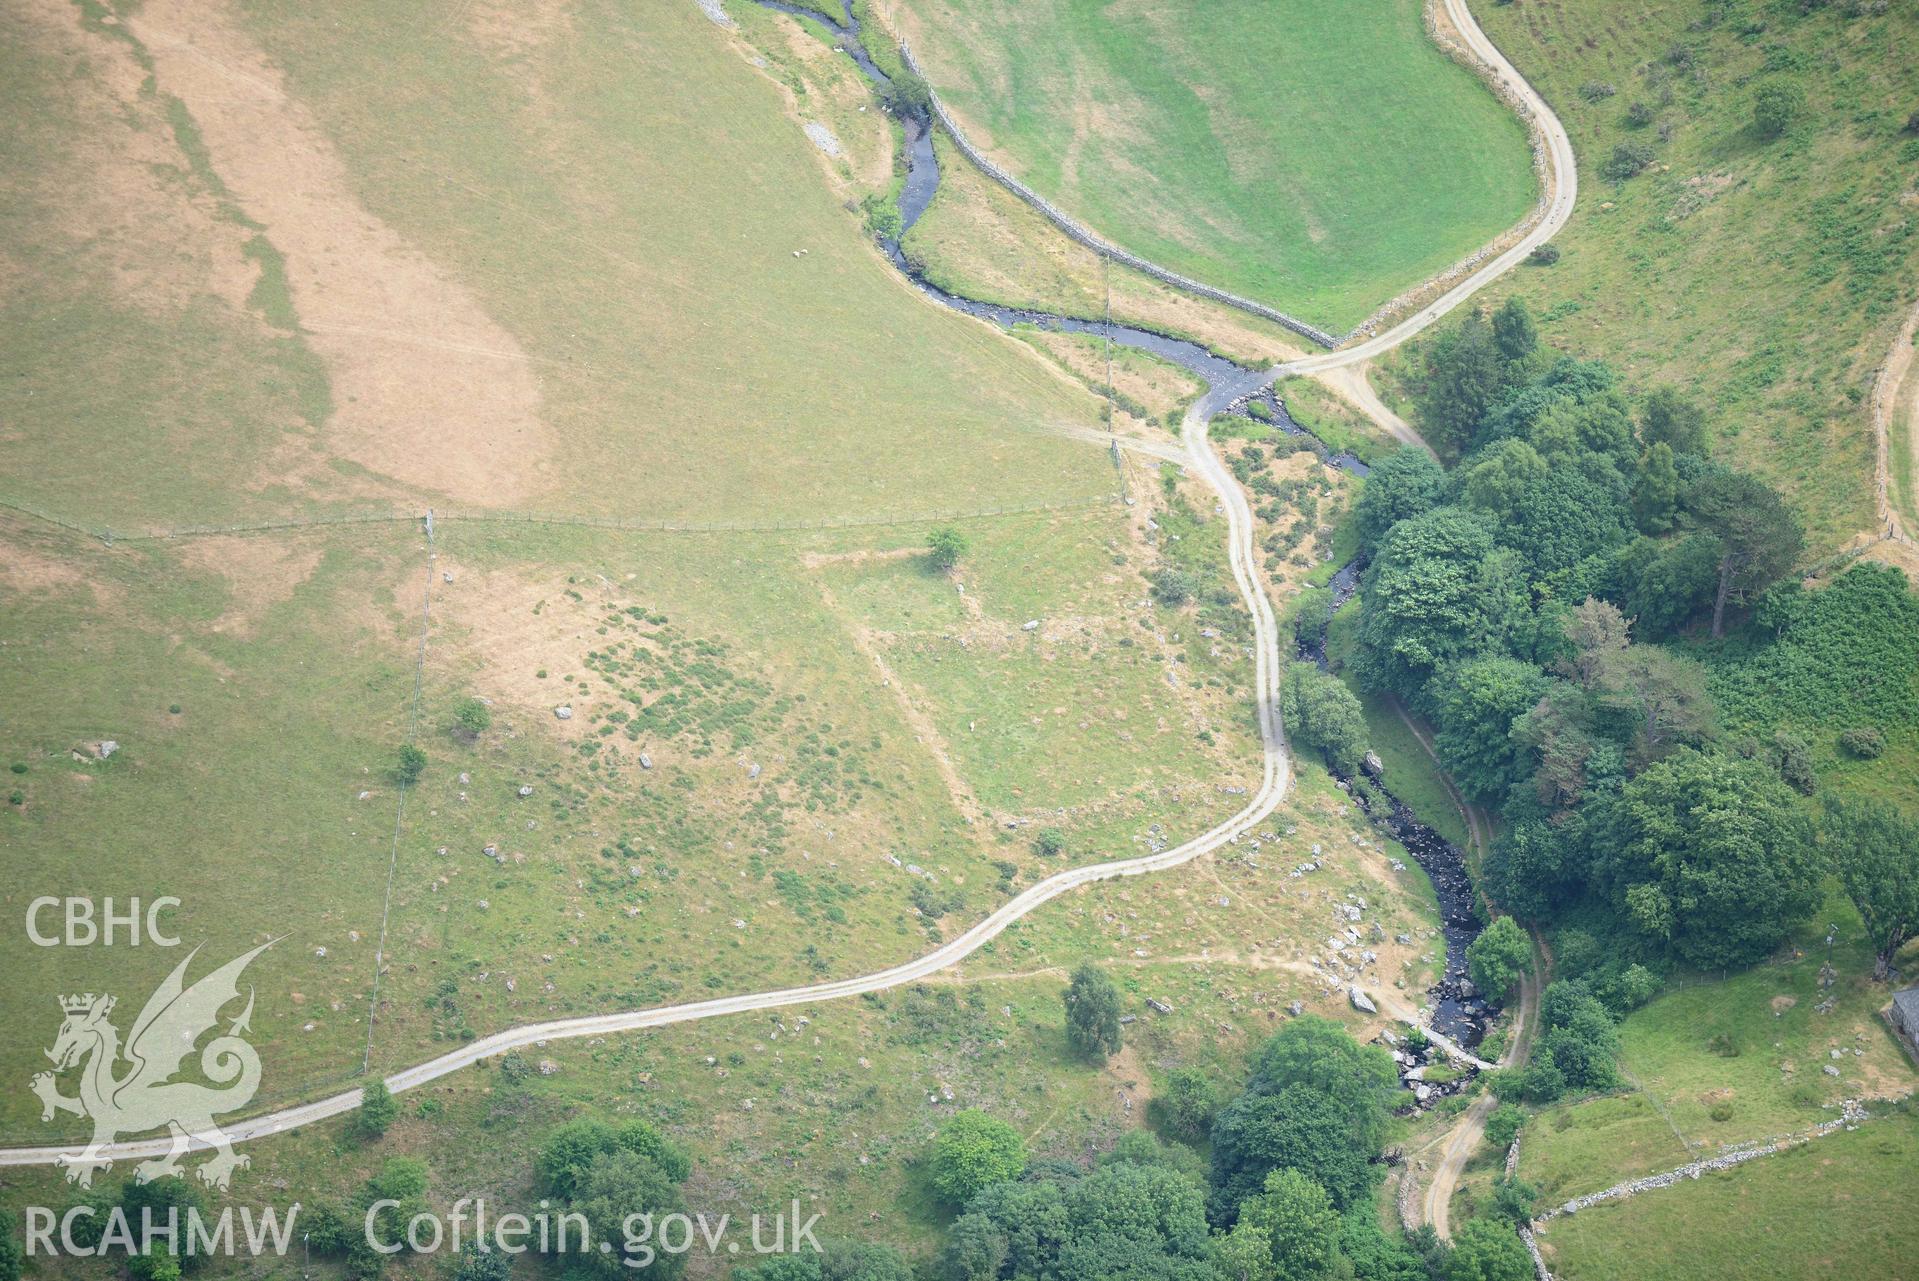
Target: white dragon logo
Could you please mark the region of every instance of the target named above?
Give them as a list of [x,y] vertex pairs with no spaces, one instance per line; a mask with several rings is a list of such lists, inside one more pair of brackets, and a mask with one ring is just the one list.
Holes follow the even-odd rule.
[[[181,1172],[180,1159],[195,1142],[216,1152],[196,1172],[205,1184],[225,1191],[233,1170],[250,1162],[236,1153],[213,1117],[246,1106],[258,1089],[262,1070],[256,1050],[239,1035],[249,1029],[254,997],[249,987],[246,1007],[224,1035],[213,1037],[201,1051],[198,1066],[211,1085],[173,1079],[202,1036],[217,1025],[221,1008],[239,997],[238,980],[245,967],[270,945],[270,940],[187,987],[183,977],[198,948],[188,955],[150,997],[131,1027],[123,1051],[118,1030],[107,1020],[116,998],[91,994],[60,998],[65,1018],[49,1056],[55,1070],[35,1075],[31,1088],[43,1103],[42,1121],[51,1121],[59,1111],[93,1119],[94,1133],[84,1152],[58,1157],[68,1180],[88,1188],[95,1173],[113,1164],[101,1151],[119,1136],[166,1127],[173,1146],[164,1156],[138,1164],[135,1176],[140,1183]],[[59,1094],[57,1076],[80,1064],[77,1098]]]

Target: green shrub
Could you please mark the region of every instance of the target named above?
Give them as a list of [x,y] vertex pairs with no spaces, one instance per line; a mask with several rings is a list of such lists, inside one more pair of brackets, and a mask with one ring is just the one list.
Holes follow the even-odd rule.
[[1157,1111],[1167,1130],[1177,1137],[1194,1143],[1206,1137],[1219,1105],[1218,1091],[1211,1079],[1197,1067],[1178,1068],[1170,1074],[1165,1087],[1154,1100]]
[[937,572],[946,573],[954,569],[970,547],[969,541],[961,531],[951,526],[942,526],[929,532],[927,539],[929,562]]
[[491,727],[492,719],[489,707],[478,698],[470,697],[461,701],[455,708],[454,719],[457,728],[470,737],[477,737]]
[[1057,829],[1044,829],[1034,838],[1034,849],[1037,854],[1046,857],[1056,857],[1065,851],[1066,844],[1065,837]]
[[1550,266],[1556,264],[1561,256],[1561,252],[1557,246],[1549,242],[1545,242],[1535,246],[1528,256],[1528,262],[1536,266]]
[[954,1206],[963,1206],[979,1192],[992,1184],[1016,1178],[1025,1167],[1027,1156],[1023,1140],[1017,1131],[1005,1122],[976,1109],[962,1112],[941,1128],[935,1138],[930,1163],[933,1186],[942,1199]]
[[1773,747],[1773,759],[1783,781],[1800,793],[1810,795],[1816,790],[1817,782],[1812,760],[1811,747],[1807,739],[1784,729],[1775,732]]
[[1885,746],[1884,737],[1877,729],[1865,727],[1846,730],[1839,736],[1839,746],[1846,753],[1862,760],[1875,759],[1882,755]]
[[357,1113],[356,1126],[363,1135],[376,1138],[384,1135],[398,1115],[399,1108],[384,1081],[375,1079],[364,1087],[360,1106]]
[[1919,648],[1910,643],[1919,630],[1919,601],[1898,569],[1859,563],[1823,589],[1796,594],[1777,639],[1768,645],[1730,648],[1715,672],[1712,691],[1727,721],[1743,727],[1770,726],[1783,720],[1805,724],[1868,722],[1884,728],[1919,725]]
[[1642,142],[1623,142],[1616,145],[1611,156],[1602,167],[1602,173],[1605,178],[1616,183],[1625,181],[1641,173],[1653,163],[1656,154],[1651,144]]
[[415,744],[405,744],[399,749],[395,769],[395,776],[398,782],[404,786],[409,786],[418,781],[428,763],[426,753]]
[[1190,576],[1180,568],[1171,564],[1160,567],[1154,574],[1151,581],[1154,596],[1167,606],[1177,607],[1191,601],[1195,594],[1195,586]]
[[865,228],[875,239],[888,243],[897,242],[903,231],[903,222],[897,204],[881,193],[871,193],[862,201],[861,206]]
[[923,78],[909,71],[895,71],[888,84],[881,90],[884,103],[897,114],[923,116],[930,111],[932,93]]
[[1753,103],[1753,124],[1755,131],[1760,137],[1770,139],[1782,136],[1802,113],[1805,106],[1804,91],[1796,84],[1785,81],[1772,81],[1763,85],[1755,92]]
[[1526,1119],[1526,1114],[1521,1108],[1511,1103],[1503,1103],[1487,1117],[1484,1128],[1485,1137],[1494,1148],[1502,1152],[1509,1148],[1518,1135]]

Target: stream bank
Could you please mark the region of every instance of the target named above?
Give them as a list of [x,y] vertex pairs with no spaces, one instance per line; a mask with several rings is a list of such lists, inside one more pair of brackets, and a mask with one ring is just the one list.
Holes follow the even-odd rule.
[[[879,242],[890,261],[926,296],[948,308],[1008,329],[1018,324],[1103,338],[1147,353],[1181,367],[1202,380],[1222,413],[1246,417],[1287,435],[1307,439],[1324,463],[1363,478],[1368,465],[1349,452],[1335,451],[1292,417],[1261,371],[1238,364],[1194,342],[1139,327],[996,304],[955,294],[930,282],[905,257],[896,237]],[[1425,823],[1375,777],[1368,777],[1361,786],[1346,778],[1338,781],[1376,826],[1400,843],[1428,875],[1437,896],[1446,960],[1439,980],[1428,991],[1434,1029],[1467,1050],[1477,1046],[1494,1012],[1467,978],[1465,952],[1480,930],[1474,890],[1462,851]],[[898,113],[904,135],[907,172],[899,200],[901,236],[922,216],[939,188],[940,171],[932,143],[930,117],[924,111]],[[765,7],[820,23],[876,87],[884,92],[892,82],[863,46],[860,24],[847,0],[841,0],[843,17],[836,19],[818,9],[779,0],[753,0]],[[1362,564],[1356,561],[1341,568],[1332,581],[1334,592],[1327,619],[1355,595]],[[1299,657],[1325,668],[1324,628],[1299,647]],[[1458,1089],[1457,1083],[1427,1087],[1422,1103]],[[1401,1072],[1420,1069],[1421,1063],[1401,1061]],[[1260,403],[1265,413],[1256,417],[1247,407]],[[1402,1061],[1417,1058],[1400,1050]]]

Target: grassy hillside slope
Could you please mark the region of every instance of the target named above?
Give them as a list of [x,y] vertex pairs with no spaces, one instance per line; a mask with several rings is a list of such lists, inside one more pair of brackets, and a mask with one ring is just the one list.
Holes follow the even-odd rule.
[[[1487,32],[1552,103],[1573,137],[1581,172],[1580,201],[1555,266],[1517,271],[1488,291],[1488,306],[1516,293],[1533,306],[1549,344],[1614,361],[1638,387],[1674,383],[1711,404],[1722,456],[1785,490],[1806,518],[1814,548],[1829,550],[1873,523],[1873,448],[1866,400],[1869,382],[1919,289],[1919,137],[1904,128],[1919,105],[1919,11],[1909,4],[1662,0],[1622,5],[1612,0],[1520,0],[1475,8]],[[1798,88],[1805,106],[1779,139],[1765,139],[1754,126],[1754,96],[1770,84]],[[1648,148],[1649,167],[1629,180],[1608,178],[1607,167],[1621,145]]]
[[1919,1121],[1909,1107],[1785,1153],[1555,1221],[1540,1239],[1555,1275],[1577,1281],[1629,1276],[1647,1281],[1682,1281],[1725,1276],[1727,1259],[1737,1258],[1739,1275],[1759,1281],[1834,1281],[1905,1276],[1919,1239],[1918,1222],[1909,1212],[1910,1172],[1919,1157]]
[[900,0],[887,7],[937,89],[977,142],[1027,184],[1113,241],[1176,270],[1269,303],[1338,333],[1395,295],[1451,264],[1524,215],[1535,194],[1528,147],[1521,124],[1466,70],[1445,57],[1424,34],[1418,0],[1363,6],[1248,2],[1171,6],[1067,0],[960,5],[946,0]]
[[[1099,403],[1025,344],[925,301],[881,257],[835,193],[890,166],[881,125],[844,93],[824,111],[861,165],[823,163],[780,83],[695,6],[589,6],[559,15],[453,2],[396,22],[383,8],[147,3],[6,8],[1,96],[44,126],[5,139],[0,495],[93,526],[326,517],[360,504],[439,510],[433,543],[416,520],[108,545],[7,512],[0,521],[0,647],[14,691],[0,725],[7,913],[41,893],[181,897],[175,930],[213,958],[285,935],[258,964],[264,1106],[339,1088],[366,1053],[376,947],[386,940],[373,1065],[395,1067],[510,1023],[854,974],[921,952],[1048,871],[1133,848],[1153,823],[1182,838],[1237,808],[1259,762],[1245,647],[1208,644],[1199,625],[1238,639],[1249,626],[1235,596],[1181,609],[1145,605],[1155,491],[1122,508],[1107,451],[1046,430],[1099,423]],[[93,987],[134,1004],[178,959],[150,947],[61,956],[13,932],[0,957],[17,982],[4,1013],[31,1033],[0,1058],[25,1080],[57,1025],[56,994]],[[637,533],[452,515],[495,508],[754,526],[756,531]],[[1066,502],[1072,509],[961,520],[971,545],[952,576],[925,565],[926,514]],[[26,1093],[0,1104],[0,1133],[21,1142],[55,1135]],[[1224,538],[1211,520],[1187,544],[1223,583]],[[452,716],[467,697],[489,700],[492,727],[462,734]],[[399,750],[409,742],[427,758],[402,814]],[[1057,827],[1068,851],[1042,863],[1028,824]],[[781,526],[904,518],[903,523],[823,531]]]
[[541,18],[502,6],[440,3],[398,22],[385,6],[193,5],[154,0],[124,8],[41,6],[8,17],[6,94],[16,116],[40,122],[6,141],[7,322],[0,455],[5,497],[116,525],[266,515],[352,500],[595,512],[667,520],[781,521],[997,507],[1110,492],[1111,471],[1097,452],[1044,435],[1050,424],[1097,422],[1096,403],[1021,348],[916,296],[858,233],[781,94],[694,5],[593,5]]

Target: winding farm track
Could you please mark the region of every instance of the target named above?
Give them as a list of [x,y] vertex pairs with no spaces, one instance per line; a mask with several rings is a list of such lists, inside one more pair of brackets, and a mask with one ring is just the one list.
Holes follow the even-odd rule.
[[[1181,430],[1187,465],[1215,490],[1227,519],[1229,565],[1255,627],[1255,692],[1263,755],[1262,784],[1238,813],[1194,839],[1161,853],[1069,869],[1034,885],[955,938],[921,957],[867,975],[805,986],[629,1011],[554,1020],[503,1030],[385,1078],[394,1093],[425,1085],[498,1054],[546,1041],[602,1036],[832,1000],[898,987],[956,965],[1037,907],[1094,882],[1172,869],[1220,847],[1264,820],[1282,801],[1293,777],[1278,709],[1278,683],[1283,664],[1275,612],[1258,578],[1253,515],[1244,493],[1210,446],[1206,433],[1213,414],[1287,373],[1315,373],[1353,365],[1392,349],[1444,316],[1559,230],[1572,210],[1575,182],[1570,142],[1556,117],[1481,33],[1462,0],[1440,0],[1469,46],[1532,112],[1532,123],[1546,138],[1551,189],[1547,214],[1517,243],[1392,329],[1355,347],[1217,381],[1186,413]],[[362,1099],[356,1089],[225,1125],[225,1134],[234,1144],[264,1138],[354,1111]],[[0,1166],[58,1165],[80,1153],[78,1144],[0,1148]],[[109,1161],[153,1158],[169,1151],[170,1139],[162,1137],[105,1144],[90,1154]]]
[[[1440,1147],[1440,1157],[1417,1204],[1420,1222],[1431,1226],[1440,1238],[1450,1240],[1450,1205],[1466,1164],[1478,1147],[1486,1119],[1501,1101],[1488,1091],[1473,1101],[1451,1128],[1435,1139],[1432,1146]],[[1535,961],[1532,971],[1522,979],[1508,1042],[1495,1067],[1513,1068],[1526,1066],[1537,1029],[1542,974],[1546,972],[1547,953],[1535,934]],[[1430,735],[1396,698],[1389,699],[1393,710],[1434,765],[1449,796],[1468,825],[1470,841],[1482,860],[1487,853],[1489,823],[1477,808],[1461,794],[1444,771]],[[1419,1225],[1408,1221],[1408,1229]]]
[[[1892,434],[1902,432],[1906,434],[1908,455],[1915,471],[1919,471],[1919,395],[1907,396],[1907,385],[1915,365],[1915,340],[1919,338],[1919,307],[1914,308],[1897,334],[1887,358],[1874,382],[1871,405],[1876,448],[1876,500],[1882,527],[1881,539],[1911,545],[1916,541],[1892,495]],[[1908,493],[1919,492],[1919,473],[1901,478],[1901,488]],[[1905,422],[1899,421],[1902,404],[1910,399]]]
[[1381,334],[1335,351],[1284,363],[1275,369],[1275,376],[1319,373],[1368,361],[1398,347],[1464,303],[1487,284],[1519,264],[1535,247],[1550,240],[1570,219],[1577,197],[1577,176],[1573,150],[1568,133],[1552,109],[1479,28],[1464,0],[1437,0],[1440,7],[1460,33],[1466,49],[1506,99],[1523,104],[1529,126],[1534,130],[1545,154],[1546,209],[1527,233],[1445,292]]

